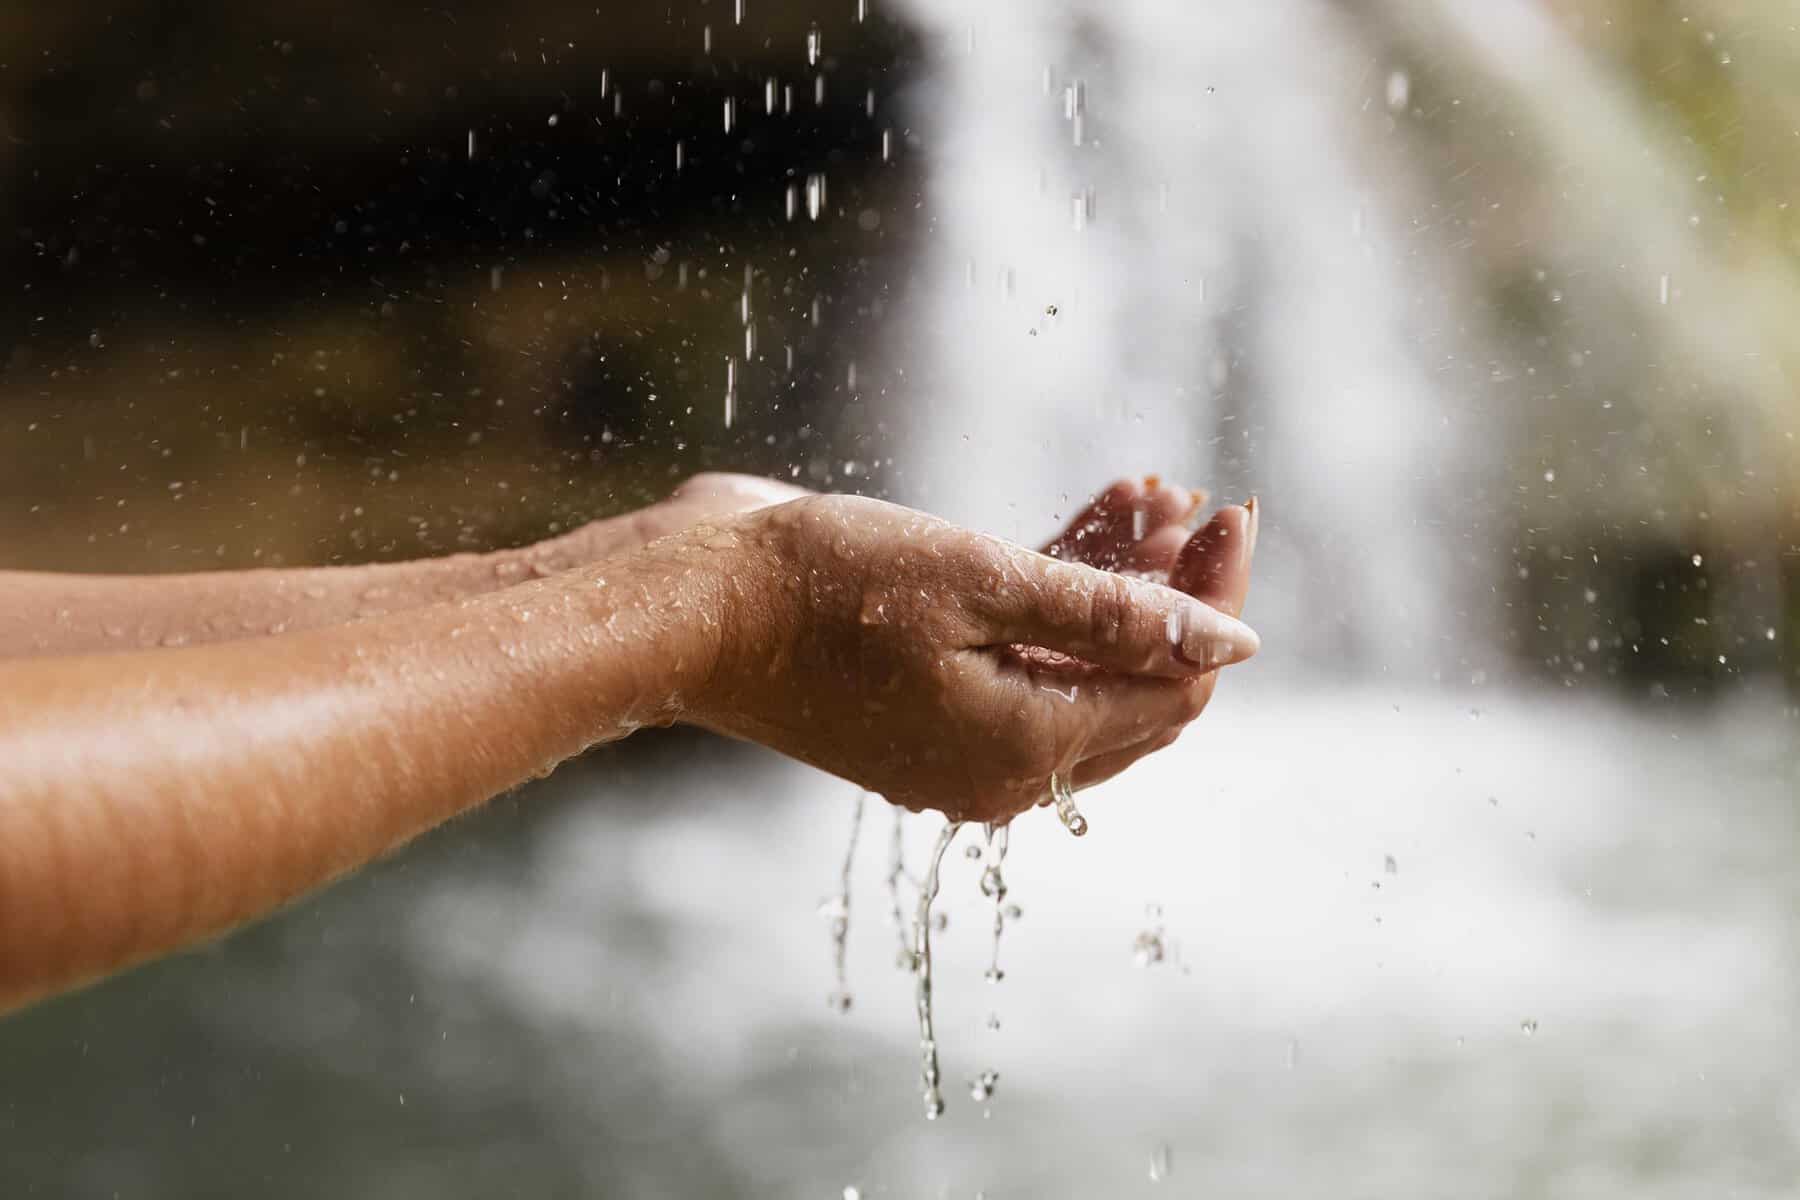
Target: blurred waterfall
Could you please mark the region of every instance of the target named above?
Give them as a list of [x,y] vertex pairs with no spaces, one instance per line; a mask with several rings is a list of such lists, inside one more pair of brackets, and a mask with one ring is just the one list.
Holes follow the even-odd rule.
[[1153,471],[1213,488],[1219,502],[1258,492],[1268,506],[1254,619],[1285,660],[1415,673],[1462,655],[1433,652],[1450,627],[1442,539],[1459,485],[1456,458],[1467,432],[1434,412],[1431,377],[1448,274],[1416,245],[1403,213],[1415,186],[1377,151],[1405,100],[1406,78],[1381,68],[1344,17],[1323,6],[1279,1],[1225,10],[1150,0],[1006,0],[971,11],[948,0],[907,0],[916,21],[938,39],[939,75],[919,87],[919,152],[929,156],[929,199],[936,217],[922,289],[894,346],[912,401],[913,454],[900,484],[908,499],[1012,537],[1032,538],[1110,477]]

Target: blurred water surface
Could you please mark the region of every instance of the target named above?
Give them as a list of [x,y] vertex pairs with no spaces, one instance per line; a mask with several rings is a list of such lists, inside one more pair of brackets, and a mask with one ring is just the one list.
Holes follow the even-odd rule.
[[[1355,689],[1294,696],[1249,684],[1168,754],[1084,798],[1094,831],[1078,843],[1042,812],[1017,828],[1007,874],[1023,915],[1004,935],[1002,984],[984,982],[989,907],[957,850],[947,859],[938,989],[949,1112],[936,1124],[921,1119],[909,978],[896,968],[884,886],[887,812],[870,809],[852,890],[851,1013],[828,1012],[829,942],[814,909],[832,890],[854,793],[760,752],[670,743],[647,754],[606,753],[243,935],[14,1018],[0,1028],[10,1084],[0,1110],[7,1195],[577,1195],[913,1196],[1250,1195],[1783,1196],[1800,1166],[1790,1065],[1800,1048],[1792,725],[1747,707],[1684,723],[1552,695],[1523,694],[1478,709],[1431,695]],[[1135,966],[1133,939],[1160,923],[1170,954],[1161,964]],[[966,1081],[990,1067],[1001,1083],[986,1107],[968,1098]],[[922,853],[931,822],[910,818],[909,852]]]

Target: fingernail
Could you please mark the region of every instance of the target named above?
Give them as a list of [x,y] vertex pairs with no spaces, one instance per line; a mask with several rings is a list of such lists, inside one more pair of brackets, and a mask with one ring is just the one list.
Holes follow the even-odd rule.
[[1176,658],[1187,665],[1208,670],[1249,659],[1260,649],[1260,637],[1248,625],[1202,603],[1192,602],[1171,615],[1170,632]]
[[1249,514],[1246,556],[1253,555],[1256,547],[1259,529],[1260,517],[1260,507],[1256,497],[1252,496],[1247,500],[1245,507]]

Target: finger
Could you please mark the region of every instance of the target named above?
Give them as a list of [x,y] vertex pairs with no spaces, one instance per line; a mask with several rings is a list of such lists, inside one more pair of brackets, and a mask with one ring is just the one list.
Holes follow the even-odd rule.
[[1202,489],[1191,489],[1164,483],[1155,475],[1145,478],[1142,508],[1149,528],[1153,529],[1166,524],[1186,524],[1207,500],[1207,493]]
[[1129,529],[1132,513],[1142,498],[1142,488],[1135,480],[1119,480],[1100,492],[1072,518],[1063,531],[1044,547],[1043,554],[1073,561],[1092,561],[1095,557],[1115,552],[1121,546],[1121,531]]
[[1234,617],[1241,615],[1246,600],[1259,521],[1256,502],[1253,498],[1247,505],[1223,507],[1178,553],[1170,575],[1170,586]]
[[1057,739],[1072,761],[1118,749],[1184,726],[1200,715],[1211,694],[1215,673],[1184,678],[1119,675],[1083,661],[1066,658],[1038,648],[1010,648],[1007,659],[1022,666],[1026,685],[1037,692],[1040,705],[1048,702],[1048,718],[1058,726]]
[[1189,539],[1189,531],[1184,524],[1167,524],[1151,533],[1129,549],[1118,569],[1139,572],[1162,579],[1167,577],[1174,564],[1181,549]]
[[1059,651],[1124,674],[1185,677],[1248,659],[1260,645],[1256,633],[1241,622],[1173,588],[1085,566],[1019,552],[1008,565],[1007,583],[972,598],[986,618],[989,643],[1020,643]]
[[1184,526],[1205,501],[1205,493],[1163,483],[1152,475],[1141,484],[1123,479],[1103,491],[1071,520],[1067,528],[1043,549],[1050,556],[1111,569],[1166,571],[1173,555],[1165,553],[1169,542],[1164,538],[1147,556],[1140,551],[1144,541],[1170,526]]
[[1076,766],[1072,774],[1072,786],[1077,790],[1089,788],[1115,777],[1144,757],[1165,748],[1178,738],[1180,731],[1176,730],[1155,735],[1128,746],[1089,758]]

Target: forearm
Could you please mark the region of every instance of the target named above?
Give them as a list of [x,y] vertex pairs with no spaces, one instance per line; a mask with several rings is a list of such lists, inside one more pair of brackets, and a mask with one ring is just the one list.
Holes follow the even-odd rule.
[[82,575],[33,572],[0,572],[0,659],[202,645],[318,628],[478,595],[636,549],[642,544],[633,515],[593,523],[554,539],[514,549],[394,563],[141,576]]
[[718,647],[719,573],[691,550],[663,547],[458,603],[295,635],[216,647],[0,664],[0,1009],[223,930],[281,904],[597,742],[674,716],[710,671]]

